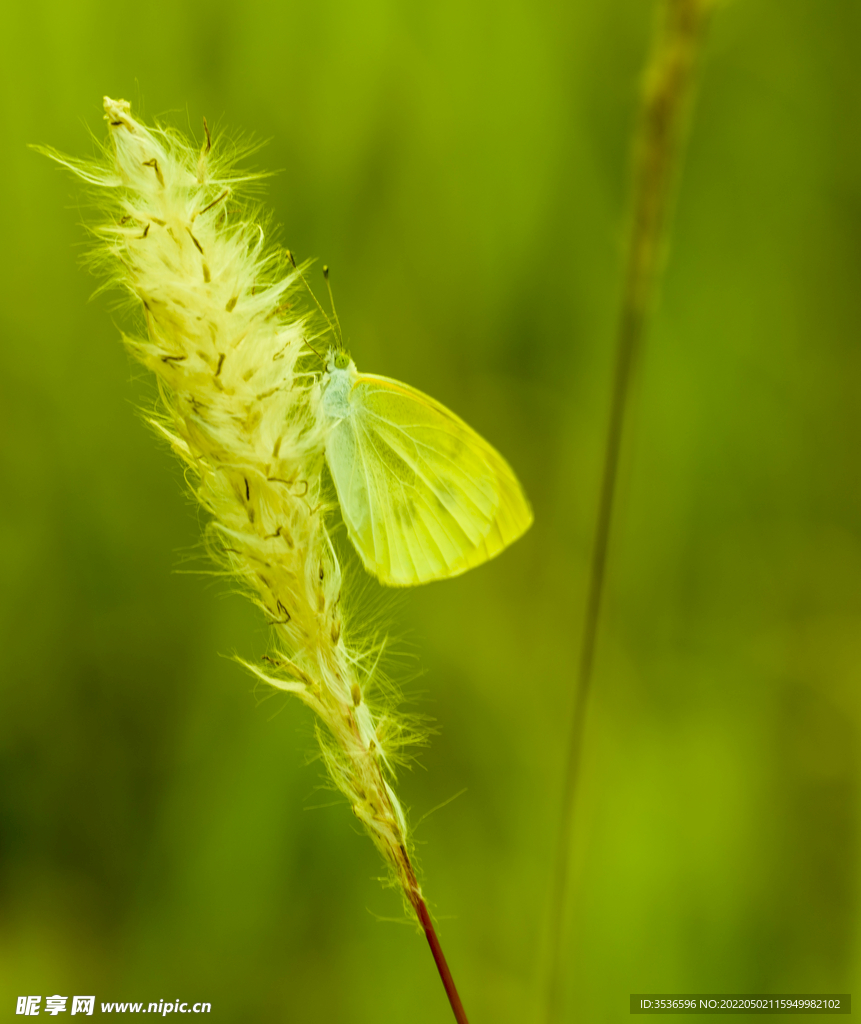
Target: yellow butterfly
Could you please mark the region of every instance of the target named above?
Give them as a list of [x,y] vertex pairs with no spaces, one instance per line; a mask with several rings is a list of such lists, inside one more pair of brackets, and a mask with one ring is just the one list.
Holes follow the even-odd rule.
[[325,451],[348,534],[367,570],[388,586],[409,586],[455,576],[491,558],[521,536],[533,521],[532,510],[513,472],[501,455],[456,415],[431,398],[406,385],[382,376],[360,374],[345,349],[331,349],[323,380],[322,411],[328,422]]

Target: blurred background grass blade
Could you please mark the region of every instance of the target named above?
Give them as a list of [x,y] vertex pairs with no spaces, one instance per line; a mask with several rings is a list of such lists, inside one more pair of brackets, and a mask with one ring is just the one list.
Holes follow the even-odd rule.
[[610,545],[629,398],[635,382],[650,316],[657,302],[662,266],[668,248],[670,201],[681,170],[684,136],[713,0],[657,0],[655,36],[644,71],[638,123],[635,129],[632,150],[630,222],[616,338],[616,359],[611,392],[610,407],[576,678],[573,682],[570,730],[562,782],[563,790],[555,864],[551,880],[548,944],[547,1024],[561,1019],[563,966],[568,879],[575,836],[573,831],[590,692],[594,670],[603,598],[607,580]]
[[[271,140],[255,160],[261,169],[283,168],[266,189],[283,244],[332,266],[345,339],[361,368],[409,382],[447,404],[507,456],[535,507],[536,526],[501,558],[463,577],[397,598],[399,674],[420,667],[409,696],[441,729],[399,788],[416,818],[466,787],[468,792],[422,822],[417,835],[445,951],[474,1022],[531,1020],[541,1003],[547,866],[556,832],[566,720],[601,468],[626,215],[627,159],[652,7],[638,2],[414,4],[376,0],[318,5],[74,4],[46,1],[9,7],[0,44],[3,236],[0,282],[0,534],[4,538],[0,625],[0,1008],[26,993],[96,993],[99,999],[209,999],[223,1020],[446,1021],[449,1010],[420,938],[405,943],[397,894],[379,891],[376,855],[342,804],[320,791],[310,716],[287,700],[267,697],[225,655],[263,653],[266,630],[255,611],[217,582],[179,572],[197,551],[199,526],[175,464],[134,413],[154,397],[118,341],[121,316],[76,262],[86,249],[78,187],[25,145],[36,141],[86,156],[106,92],[202,136],[202,118]],[[861,155],[857,4],[747,1],[725,5],[713,24],[669,261],[634,407],[638,430],[622,467],[600,672],[584,755],[570,893],[578,924],[564,973],[567,1005],[583,1020],[626,1020],[631,991],[859,991],[859,737],[861,722],[861,348]]]

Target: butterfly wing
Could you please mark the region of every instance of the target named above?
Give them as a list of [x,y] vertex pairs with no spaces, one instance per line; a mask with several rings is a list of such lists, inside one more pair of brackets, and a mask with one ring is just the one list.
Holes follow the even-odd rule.
[[386,584],[408,586],[457,575],[491,558],[517,539],[532,523],[532,512],[518,481],[502,456],[457,416],[423,393],[385,377],[356,375],[349,397],[349,414],[336,422],[328,434],[326,452],[348,533],[368,570]]

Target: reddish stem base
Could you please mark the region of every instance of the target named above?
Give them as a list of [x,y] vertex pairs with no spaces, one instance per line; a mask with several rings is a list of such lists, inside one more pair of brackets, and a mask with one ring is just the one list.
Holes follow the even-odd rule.
[[442,950],[435,930],[425,903],[420,894],[415,893],[413,897],[413,904],[426,935],[433,956],[456,1020],[460,1024],[468,1024],[468,1020],[453,979]]

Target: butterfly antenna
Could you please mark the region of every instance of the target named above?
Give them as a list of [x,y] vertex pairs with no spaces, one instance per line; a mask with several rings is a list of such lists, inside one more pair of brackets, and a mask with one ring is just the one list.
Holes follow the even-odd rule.
[[328,265],[324,265],[322,269],[329,296],[332,314],[336,328],[339,348],[343,348],[343,339],[338,316],[334,304],[333,294],[329,276],[329,269]]
[[[292,266],[299,276],[303,284],[320,312],[326,321],[329,328],[336,337],[340,346],[340,326],[334,324],[317,299],[306,279],[301,269],[297,264],[293,252],[287,248],[286,254]],[[306,344],[317,354],[315,349],[306,340]]]

